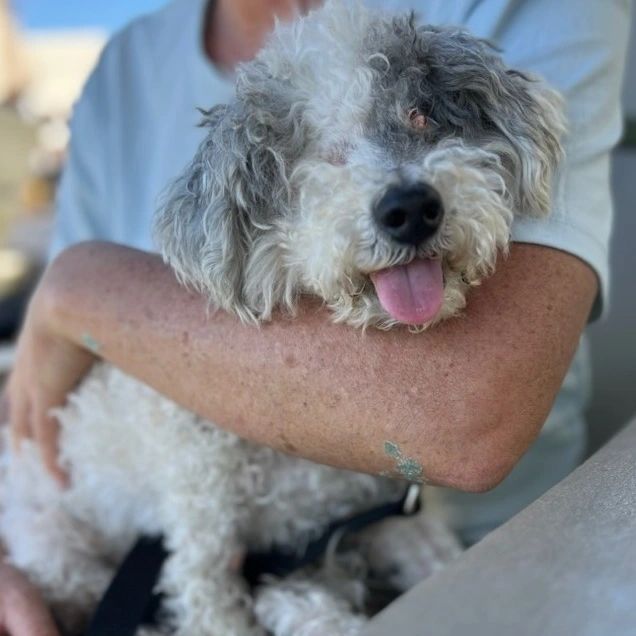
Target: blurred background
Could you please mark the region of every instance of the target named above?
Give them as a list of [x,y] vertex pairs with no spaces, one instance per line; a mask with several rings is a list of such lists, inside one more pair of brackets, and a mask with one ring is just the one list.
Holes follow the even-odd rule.
[[[72,107],[109,34],[136,16],[158,8],[165,0],[0,0],[0,376],[11,364],[10,340],[17,325],[17,318],[44,262],[53,213],[55,187],[63,164],[68,136],[67,121]],[[589,328],[594,366],[594,396],[589,409],[591,451],[603,443],[636,411],[636,260],[636,215],[633,210],[636,199],[636,46],[632,40],[625,89],[626,131],[624,140],[614,157],[613,183],[616,205],[616,219],[612,259],[613,282],[611,312],[607,319]],[[632,32],[636,33],[636,17],[633,17]]]
[[165,0],[0,0],[0,374],[11,364],[11,349],[6,345],[14,332],[26,299],[45,261],[52,220],[55,189],[64,162],[69,133],[67,125],[71,110],[109,35],[137,16],[159,8]]
[[622,144],[614,153],[612,179],[615,202],[615,222],[612,242],[611,265],[612,283],[610,313],[606,319],[591,326],[588,330],[591,343],[593,367],[593,396],[589,407],[590,439],[589,451],[594,451],[636,414],[636,235],[636,10],[632,10],[631,39],[626,72],[623,97],[625,112],[625,131]]

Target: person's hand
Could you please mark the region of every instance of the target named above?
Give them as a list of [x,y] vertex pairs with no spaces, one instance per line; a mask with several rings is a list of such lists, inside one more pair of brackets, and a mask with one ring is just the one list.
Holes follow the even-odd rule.
[[67,476],[58,464],[58,440],[59,428],[57,420],[51,415],[51,409],[64,405],[67,396],[84,376],[97,357],[56,332],[54,321],[55,289],[51,274],[46,272],[30,303],[25,321],[18,341],[14,368],[7,385],[7,393],[9,404],[11,435],[15,450],[19,451],[20,443],[26,439],[34,439],[39,449],[44,463],[51,475],[62,485],[66,484]]
[[59,636],[59,632],[56,627],[51,614],[37,591],[23,574],[15,568],[2,562],[0,555],[0,636]]

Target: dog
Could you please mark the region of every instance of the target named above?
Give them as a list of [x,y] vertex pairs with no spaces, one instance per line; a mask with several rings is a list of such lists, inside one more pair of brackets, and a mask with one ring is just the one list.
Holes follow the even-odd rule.
[[[506,252],[515,215],[547,216],[566,125],[559,95],[534,76],[507,67],[494,47],[460,29],[418,25],[413,15],[389,16],[354,3],[333,0],[290,25],[279,24],[258,57],[238,69],[235,101],[203,112],[207,135],[188,168],[165,193],[156,218],[156,236],[161,252],[182,283],[207,295],[211,304],[252,325],[269,320],[276,309],[293,313],[301,296],[318,296],[331,311],[334,321],[357,327],[426,329],[461,312],[470,289],[493,272],[498,256]],[[232,562],[237,553],[279,547],[299,551],[334,520],[398,498],[405,486],[397,480],[334,469],[252,444],[201,419],[107,364],[98,364],[60,412],[62,462],[73,474],[73,484],[62,493],[49,481],[33,447],[13,455],[6,443],[2,457],[0,533],[12,562],[31,576],[67,630],[81,630],[122,558],[139,534],[163,536],[169,555],[157,585],[162,594],[162,625],[139,633],[187,636],[248,636],[269,633],[279,636],[356,635],[366,620],[362,612],[365,557],[404,568],[393,574],[402,589],[458,553],[457,543],[443,525],[424,513],[413,523],[421,543],[409,547],[431,556],[414,574],[412,552],[399,557],[394,547],[397,527],[370,535],[350,552],[344,565],[332,553],[331,566],[306,568],[285,579],[264,580],[252,597]]]

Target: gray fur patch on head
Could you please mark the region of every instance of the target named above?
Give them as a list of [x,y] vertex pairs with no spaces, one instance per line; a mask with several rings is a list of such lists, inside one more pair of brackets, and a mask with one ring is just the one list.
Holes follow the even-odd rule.
[[[508,188],[515,198],[516,211],[521,214],[543,215],[549,211],[551,180],[555,169],[562,156],[561,139],[566,129],[560,96],[537,78],[508,68],[492,45],[460,29],[417,25],[414,14],[396,18],[390,22],[377,22],[366,41],[369,52],[383,52],[370,58],[379,78],[375,92],[374,106],[369,119],[370,135],[377,143],[389,149],[396,157],[405,158],[422,153],[422,146],[432,146],[453,137],[492,150],[500,155],[508,175]],[[426,126],[415,132],[406,120],[407,114],[413,111],[422,113],[426,120]]]
[[[334,0],[291,25],[280,25],[256,60],[238,68],[235,102],[203,114],[208,133],[189,167],[164,195],[156,221],[156,236],[163,255],[182,281],[206,293],[213,304],[251,322],[269,318],[277,306],[292,311],[300,294],[318,295],[334,311],[334,319],[354,325],[389,327],[395,324],[379,303],[368,274],[419,257],[442,259],[444,270],[444,305],[432,323],[454,314],[464,306],[467,289],[492,271],[498,252],[507,250],[513,214],[545,215],[549,212],[553,177],[562,153],[560,141],[565,129],[560,97],[537,79],[507,67],[489,44],[461,30],[418,25],[412,15],[393,17],[367,10],[360,3]],[[420,247],[405,247],[387,239],[370,218],[373,205],[392,184],[426,181],[440,192],[446,211],[443,225],[435,237]]]

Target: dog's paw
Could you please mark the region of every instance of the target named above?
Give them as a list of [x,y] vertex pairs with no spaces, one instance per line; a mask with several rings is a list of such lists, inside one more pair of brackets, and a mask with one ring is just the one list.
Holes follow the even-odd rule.
[[299,581],[287,582],[283,581],[264,586],[258,593],[254,608],[259,623],[274,636],[358,636],[366,621],[363,617],[353,614],[345,601],[336,598],[325,589],[308,581]]
[[368,564],[370,574],[373,578],[382,580],[399,592],[405,591],[442,568],[461,553],[463,549],[458,539],[445,525],[442,521],[430,515],[420,514],[413,517],[390,518],[360,533],[355,539],[358,546]]

